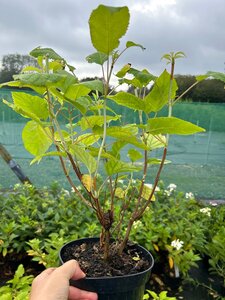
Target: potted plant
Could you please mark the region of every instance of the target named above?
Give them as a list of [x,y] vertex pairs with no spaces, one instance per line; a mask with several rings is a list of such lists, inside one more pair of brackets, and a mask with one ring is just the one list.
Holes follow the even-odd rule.
[[[91,14],[89,21],[91,41],[97,51],[87,57],[87,62],[98,64],[102,71],[102,80],[97,79],[80,83],[75,74],[75,68],[67,63],[65,59],[49,48],[36,48],[29,53],[37,60],[39,67],[25,67],[21,74],[14,76],[15,81],[6,83],[8,86],[28,88],[36,92],[36,95],[23,91],[12,93],[13,103],[3,101],[9,106],[24,117],[29,119],[22,132],[24,146],[34,157],[31,163],[40,162],[45,156],[58,156],[64,173],[71,186],[82,202],[93,210],[102,229],[100,237],[91,239],[91,241],[81,240],[67,244],[61,250],[60,256],[62,261],[74,257],[78,260],[87,275],[86,279],[74,284],[81,287],[87,284],[87,289],[97,288],[99,299],[122,299],[137,300],[142,299],[146,282],[153,264],[153,259],[148,251],[129,242],[130,232],[135,221],[139,220],[154,199],[154,195],[166,157],[169,138],[169,134],[193,134],[205,130],[193,124],[172,116],[173,105],[179,98],[176,94],[177,86],[174,76],[175,59],[185,56],[182,52],[172,53],[163,56],[172,66],[169,74],[165,69],[158,78],[145,70],[137,70],[128,64],[118,71],[115,66],[121,55],[131,47],[145,48],[141,45],[128,40],[123,50],[118,50],[120,40],[126,33],[129,23],[129,11],[127,7],[111,7],[100,5]],[[101,259],[95,265],[94,270],[98,269],[100,284],[96,284],[89,274],[90,265],[79,259],[80,253],[84,254],[87,250],[90,258],[90,250]],[[134,88],[135,94],[121,91],[117,93],[110,83],[115,71],[120,84],[125,83]],[[158,165],[158,172],[151,180],[153,184],[151,188],[145,182],[152,165]],[[164,106],[168,107],[168,117],[159,117],[158,113]],[[160,149],[162,155],[161,160],[154,157],[154,149]],[[130,112],[137,120],[130,124],[126,117]],[[126,281],[119,282],[125,277],[123,273],[126,265],[129,270]],[[115,262],[122,267],[113,269],[111,265]],[[82,184],[83,190],[77,189],[77,181]],[[120,183],[126,180],[126,188]],[[130,257],[128,262],[123,262],[124,258]],[[152,88],[147,89],[152,82]]]

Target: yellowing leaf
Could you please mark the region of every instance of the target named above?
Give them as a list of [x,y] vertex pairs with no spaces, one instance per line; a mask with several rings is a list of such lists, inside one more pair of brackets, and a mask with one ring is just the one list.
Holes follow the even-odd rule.
[[125,195],[125,191],[121,188],[120,187],[116,188],[115,192],[115,196],[122,199],[122,197],[123,199]]
[[[142,197],[146,200],[148,200],[152,192],[152,189],[150,188],[146,185],[144,185],[142,193]],[[151,201],[155,201],[155,196],[153,195],[151,199]]]
[[159,248],[157,244],[153,244],[154,249],[158,252],[159,252]]
[[82,176],[82,180],[81,178],[83,184],[88,191],[90,192],[91,190],[94,186],[94,182],[93,178],[89,175],[87,174],[83,174]]
[[170,269],[172,269],[174,265],[174,261],[172,257],[170,257],[168,258],[169,262]]

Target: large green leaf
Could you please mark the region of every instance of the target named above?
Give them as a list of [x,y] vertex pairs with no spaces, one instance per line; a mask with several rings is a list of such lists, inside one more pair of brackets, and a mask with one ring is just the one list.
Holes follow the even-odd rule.
[[9,82],[8,82],[0,84],[0,87],[5,86],[20,87],[20,88],[23,87],[32,89],[39,94],[43,95],[46,89],[44,88],[46,87],[40,87],[34,86],[27,84],[25,84],[20,81],[11,81]]
[[109,161],[105,164],[105,168],[108,175],[110,176],[114,174],[128,172],[136,172],[141,170],[142,168],[143,167],[134,166],[133,164],[127,163],[124,162],[116,159],[112,157],[112,158],[108,160]]
[[216,72],[210,71],[208,72],[207,73],[208,77],[213,77],[214,79],[221,80],[221,81],[225,82],[225,74],[220,72]]
[[118,104],[129,108],[135,110],[140,110],[145,111],[145,103],[142,99],[135,96],[129,93],[125,92],[118,92],[117,94],[109,97],[109,99],[111,99],[117,103]]
[[106,62],[108,59],[108,55],[104,54],[106,53],[98,52],[96,52],[86,57],[86,60],[90,63],[95,63],[101,65],[103,65],[105,61]]
[[64,80],[65,80],[66,76],[64,75],[55,74],[37,73],[32,73],[28,74],[23,74],[15,75],[13,76],[15,80],[19,80],[24,84],[28,84],[34,86],[43,87],[47,87],[52,85],[53,84],[59,83]]
[[70,152],[81,162],[86,166],[90,174],[95,172],[96,171],[97,163],[94,157],[88,152],[87,152],[85,148],[76,145],[72,145],[70,148]]
[[93,45],[97,51],[104,53],[108,55],[115,49],[119,46],[120,38],[125,35],[129,24],[129,11],[127,7],[114,7],[99,5],[91,14],[89,21],[91,40]]
[[199,132],[203,132],[206,130],[205,129],[189,122],[178,118],[172,117],[158,117],[160,118],[156,118],[148,120],[148,128],[149,132],[153,135],[164,134],[175,134],[184,135],[193,134]]
[[44,128],[34,121],[29,121],[25,126],[22,132],[22,137],[26,150],[32,154],[32,155],[37,156],[44,154],[52,144],[50,128]]
[[23,115],[30,118],[33,115],[39,119],[45,120],[48,118],[49,114],[47,103],[45,99],[25,93],[21,92],[13,92],[12,95],[13,101],[16,108],[23,111]]
[[174,99],[175,97],[177,88],[178,88],[175,80],[173,80],[171,92],[170,94],[170,75],[165,69],[164,71],[156,80],[152,90],[149,93],[144,99],[146,102],[146,112],[157,112],[162,109],[163,106],[167,103],[168,103],[169,99]]

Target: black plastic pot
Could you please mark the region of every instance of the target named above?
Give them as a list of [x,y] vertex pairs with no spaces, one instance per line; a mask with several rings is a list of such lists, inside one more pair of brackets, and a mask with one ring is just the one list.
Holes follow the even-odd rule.
[[[83,279],[75,281],[71,279],[71,285],[79,288],[85,290],[95,292],[98,294],[98,300],[142,300],[143,298],[146,283],[149,279],[151,272],[151,270],[154,264],[154,260],[150,252],[141,246],[137,245],[137,249],[142,253],[143,257],[149,261],[150,267],[146,270],[142,272],[135,274],[123,276],[107,277],[101,277],[95,278],[87,277]],[[75,245],[79,245],[83,243],[94,242],[100,241],[98,238],[85,238],[79,240],[73,241],[66,244],[60,249],[59,257],[62,264],[64,263],[64,255],[66,248]]]

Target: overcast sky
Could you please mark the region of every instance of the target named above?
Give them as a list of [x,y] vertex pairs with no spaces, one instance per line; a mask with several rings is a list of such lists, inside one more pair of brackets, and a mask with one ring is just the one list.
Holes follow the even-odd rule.
[[171,51],[184,51],[187,57],[178,61],[175,73],[184,74],[203,74],[210,70],[224,72],[225,52],[225,0],[127,0],[52,0],[0,0],[0,56],[13,53],[28,54],[33,48],[40,46],[53,48],[70,63],[77,67],[77,73],[80,78],[87,76],[100,75],[100,72],[96,74],[96,67],[86,62],[85,57],[95,51],[91,44],[89,36],[88,18],[92,10],[100,4],[115,6],[128,6],[131,14],[130,24],[127,35],[121,42],[121,48],[128,39],[147,47],[145,52],[138,48],[129,49],[120,61],[121,66],[128,62],[135,68],[146,68],[157,76],[167,65],[160,59],[162,55]]

